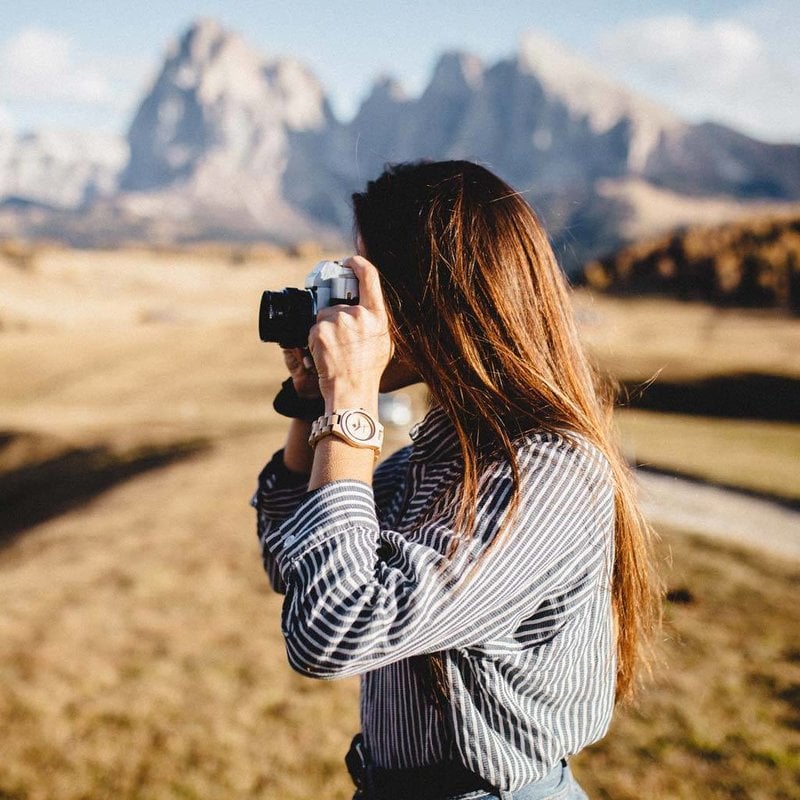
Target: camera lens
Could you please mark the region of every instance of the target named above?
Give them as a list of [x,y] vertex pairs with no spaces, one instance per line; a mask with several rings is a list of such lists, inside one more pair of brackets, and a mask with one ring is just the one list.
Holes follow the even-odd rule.
[[308,333],[315,320],[315,302],[312,292],[306,289],[287,288],[281,291],[263,291],[259,313],[259,334],[262,341],[279,343],[282,348],[303,347],[307,345]]

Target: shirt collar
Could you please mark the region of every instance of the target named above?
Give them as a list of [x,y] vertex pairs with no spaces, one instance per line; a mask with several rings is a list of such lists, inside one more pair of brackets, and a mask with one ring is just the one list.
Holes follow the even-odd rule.
[[459,440],[455,429],[443,408],[439,405],[433,405],[422,421],[413,426],[409,433],[413,443],[409,459],[413,461],[439,461],[451,459],[460,452]]

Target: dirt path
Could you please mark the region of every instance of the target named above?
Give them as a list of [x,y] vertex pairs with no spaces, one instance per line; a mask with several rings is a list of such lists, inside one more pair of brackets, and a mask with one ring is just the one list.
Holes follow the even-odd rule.
[[747,545],[784,557],[800,559],[800,512],[782,507],[778,504],[744,495],[733,491],[705,485],[678,477],[639,472],[637,477],[640,485],[642,506],[649,519],[655,524],[674,525],[727,541]]

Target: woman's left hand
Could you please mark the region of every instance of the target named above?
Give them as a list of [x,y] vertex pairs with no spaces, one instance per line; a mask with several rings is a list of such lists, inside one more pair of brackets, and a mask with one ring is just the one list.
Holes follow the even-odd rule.
[[326,402],[326,414],[339,409],[360,407],[376,415],[378,395],[381,377],[392,356],[394,348],[389,331],[388,320],[377,270],[368,260],[360,256],[352,256],[342,263],[354,271],[359,283],[359,304],[355,306],[339,305],[321,309],[317,314],[316,324],[310,330],[308,344],[319,379],[320,390]]

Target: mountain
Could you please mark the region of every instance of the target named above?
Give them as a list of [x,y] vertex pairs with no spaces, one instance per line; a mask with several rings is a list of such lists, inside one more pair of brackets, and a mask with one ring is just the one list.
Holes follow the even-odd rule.
[[86,133],[46,131],[21,135],[0,131],[0,203],[9,204],[22,201],[28,204],[65,208],[84,207],[96,197],[111,193],[116,189],[118,176],[128,159],[128,148],[124,139],[118,136]]
[[[333,241],[349,234],[351,222],[349,196],[389,162],[423,158],[468,158],[483,162],[525,194],[544,221],[568,269],[633,237],[702,217],[712,223],[754,206],[800,200],[800,146],[764,144],[720,125],[690,125],[657,105],[618,86],[552,40],[538,34],[526,35],[514,56],[488,65],[467,52],[443,53],[423,94],[413,99],[389,76],[380,76],[354,118],[345,125],[332,115],[323,87],[308,69],[294,59],[266,57],[212,20],[200,20],[168,52],[159,75],[138,108],[127,135],[127,159],[99,161],[94,151],[72,153],[71,180],[61,183],[42,170],[20,184],[0,171],[0,196],[81,209],[33,216],[26,208],[0,210],[0,233],[13,222],[17,231],[91,243],[94,229],[107,241],[139,237],[178,241],[199,238],[268,238],[281,242],[320,237]],[[18,160],[25,147],[0,143],[0,165],[5,151]],[[52,163],[35,149],[26,157],[34,163]],[[669,218],[659,219],[659,207],[670,208]]]
[[[517,56],[487,67],[470,54],[454,52],[441,56],[425,93],[416,101],[382,93],[380,83],[351,124],[352,133],[366,143],[365,152],[372,155],[371,173],[387,155],[402,160],[424,154],[439,158],[470,156],[489,162],[510,181],[520,186],[536,185],[538,192],[562,188],[566,185],[590,183],[598,177],[639,171],[660,138],[683,124],[660,108],[637,98],[597,75],[592,69],[543,36],[530,34],[523,38]],[[371,124],[377,115],[384,121],[378,129]]]
[[329,124],[332,118],[319,83],[302,64],[292,59],[269,60],[254,52],[240,37],[226,32],[213,20],[204,20],[190,29],[169,55],[154,85],[138,109],[128,135],[131,156],[121,179],[121,189],[131,191],[152,190],[192,181],[199,189],[214,173],[259,180],[264,192],[275,193],[287,155],[287,131],[321,128]]
[[[677,194],[690,198],[683,216],[673,213],[669,224],[686,224],[695,219],[701,205],[704,215],[721,220],[765,202],[800,200],[800,147],[771,145],[754,140],[721,126],[688,124],[662,108],[596,74],[595,70],[544,36],[528,34],[514,57],[486,66],[468,53],[443,54],[424,93],[417,99],[408,99],[397,85],[382,77],[334,148],[319,149],[316,164],[336,162],[336,173],[350,172],[368,176],[378,173],[385,162],[421,158],[471,158],[487,164],[526,196],[545,221],[564,262],[572,268],[587,257],[613,249],[628,237],[622,234],[626,227],[636,227],[638,235],[658,230],[650,205]],[[642,205],[642,184],[651,190]]]
[[179,220],[189,215],[206,219],[206,224],[243,235],[249,233],[289,239],[294,235],[313,236],[317,225],[284,199],[280,184],[289,156],[289,136],[294,132],[326,129],[334,122],[320,83],[301,63],[293,59],[269,59],[251,49],[240,36],[227,32],[214,20],[203,20],[194,25],[169,52],[158,78],[138,109],[128,133],[130,158],[121,176],[119,203],[127,209]]

